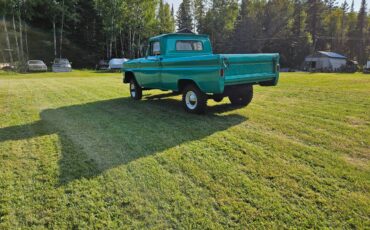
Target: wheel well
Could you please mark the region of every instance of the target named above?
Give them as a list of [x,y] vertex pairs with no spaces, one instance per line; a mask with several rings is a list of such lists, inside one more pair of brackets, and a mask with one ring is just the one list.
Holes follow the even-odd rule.
[[178,83],[178,91],[181,92],[183,91],[186,86],[191,84],[197,86],[195,82],[193,80],[183,79],[181,80],[179,80]]
[[133,72],[125,72],[124,83],[130,83],[131,80],[136,78],[135,77],[135,76]]

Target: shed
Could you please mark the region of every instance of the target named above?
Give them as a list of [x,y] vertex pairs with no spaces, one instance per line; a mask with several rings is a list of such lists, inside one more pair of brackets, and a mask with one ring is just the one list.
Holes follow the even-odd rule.
[[317,71],[328,71],[330,72],[335,71],[339,71],[344,67],[346,66],[347,61],[347,57],[344,56],[340,54],[333,52],[332,52],[319,51],[314,54],[310,55],[305,58],[304,65],[304,70]]

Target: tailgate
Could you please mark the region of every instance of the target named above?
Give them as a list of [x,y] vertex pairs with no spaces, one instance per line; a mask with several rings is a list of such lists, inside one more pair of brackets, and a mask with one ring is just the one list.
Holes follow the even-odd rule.
[[278,71],[279,59],[279,54],[236,54],[232,55],[220,55],[224,66],[225,85],[246,84],[250,83],[252,84],[256,84],[264,82],[271,82],[271,85],[276,85],[279,75]]

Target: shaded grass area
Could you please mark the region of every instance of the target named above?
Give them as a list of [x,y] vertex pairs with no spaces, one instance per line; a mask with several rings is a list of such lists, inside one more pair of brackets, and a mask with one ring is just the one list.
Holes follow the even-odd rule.
[[162,92],[156,91],[145,92],[146,99],[137,103],[130,100],[127,86],[122,85],[120,74],[100,74],[84,70],[70,73],[56,74],[50,73],[18,75],[0,74],[0,228],[44,227],[49,228],[180,228],[271,228],[313,228],[318,227],[349,228],[365,228],[370,226],[369,162],[370,151],[370,77],[362,74],[305,74],[299,73],[283,74],[278,87],[255,87],[255,99],[248,107],[240,109],[229,107],[227,98],[220,104],[209,101],[209,112],[201,117],[182,112],[179,96],[157,97]]

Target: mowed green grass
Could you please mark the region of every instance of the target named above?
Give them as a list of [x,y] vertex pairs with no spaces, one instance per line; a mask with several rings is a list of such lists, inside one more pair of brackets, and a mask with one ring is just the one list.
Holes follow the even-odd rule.
[[166,228],[200,229],[247,228],[369,228],[370,222],[370,75],[356,74],[312,74],[296,73],[282,74],[278,87],[255,87],[255,98],[247,108],[230,108],[228,98],[217,104],[209,100],[208,114],[202,116],[187,114],[181,109],[180,96],[155,98],[150,96],[164,94],[159,91],[146,91],[143,101],[137,102],[129,99],[128,85],[122,85],[121,74],[111,73],[102,74],[85,71],[75,71],[67,74],[44,73],[19,75],[0,73],[0,229],[31,228],[69,229]]

